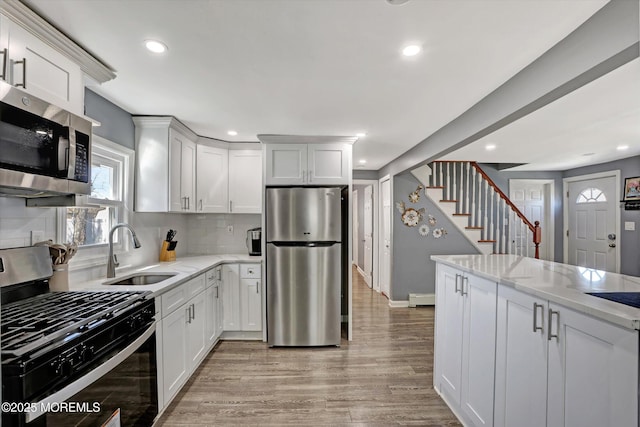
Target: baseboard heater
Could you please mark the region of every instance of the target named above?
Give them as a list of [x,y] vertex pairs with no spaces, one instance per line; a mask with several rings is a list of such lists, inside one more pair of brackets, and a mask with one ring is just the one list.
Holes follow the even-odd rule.
[[435,294],[427,294],[409,293],[409,302],[408,306],[411,307],[431,305],[435,305]]

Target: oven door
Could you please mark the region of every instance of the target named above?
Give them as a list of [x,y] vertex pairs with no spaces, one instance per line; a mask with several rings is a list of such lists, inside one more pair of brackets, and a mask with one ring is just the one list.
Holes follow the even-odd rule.
[[26,420],[29,427],[36,426],[62,427],[71,426],[77,427],[82,426],[151,426],[158,413],[158,404],[155,323],[135,341],[115,356],[78,380],[33,405],[38,411],[27,414]]

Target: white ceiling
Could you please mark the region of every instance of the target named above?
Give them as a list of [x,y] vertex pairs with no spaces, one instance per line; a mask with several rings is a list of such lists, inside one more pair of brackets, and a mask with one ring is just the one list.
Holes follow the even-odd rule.
[[[92,89],[133,114],[174,115],[199,135],[231,141],[257,141],[256,134],[354,135],[362,131],[368,134],[354,145],[354,165],[366,158],[366,169],[377,170],[454,119],[574,30],[607,2],[603,0],[507,1],[499,0],[463,1],[413,0],[401,6],[393,6],[382,0],[94,0],[24,0],[32,8],[115,70],[118,78]],[[168,44],[169,52],[161,56],[146,53],[142,42],[151,37]],[[422,44],[424,52],[413,58],[403,58],[399,51],[408,43]],[[564,116],[551,118],[555,125],[564,122]],[[226,134],[231,128],[239,132],[234,138]]]
[[[447,160],[470,160],[493,163],[525,163],[509,170],[543,171],[548,170],[561,171],[587,165],[611,161],[640,154],[640,59],[636,59],[562,98],[495,132],[443,157]],[[493,151],[486,150],[486,145],[496,145]],[[618,150],[617,146],[628,145],[628,150]]]

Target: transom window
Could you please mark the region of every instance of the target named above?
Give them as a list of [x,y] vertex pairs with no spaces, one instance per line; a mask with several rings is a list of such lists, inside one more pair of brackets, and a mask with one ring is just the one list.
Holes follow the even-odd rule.
[[580,204],[582,203],[605,202],[607,201],[606,197],[603,191],[597,188],[587,188],[580,193],[577,198],[576,203]]

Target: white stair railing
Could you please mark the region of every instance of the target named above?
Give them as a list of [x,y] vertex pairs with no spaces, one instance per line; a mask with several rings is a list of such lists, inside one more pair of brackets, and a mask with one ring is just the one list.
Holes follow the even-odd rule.
[[469,215],[468,227],[481,227],[481,242],[493,243],[494,247],[493,253],[504,253],[530,256],[530,246],[528,242],[532,242],[535,248],[533,257],[539,258],[539,244],[542,237],[538,220],[533,225],[501,190],[494,183],[476,162],[442,161],[434,161],[432,165],[432,170],[430,187],[442,187],[443,200],[456,202],[456,213]]

